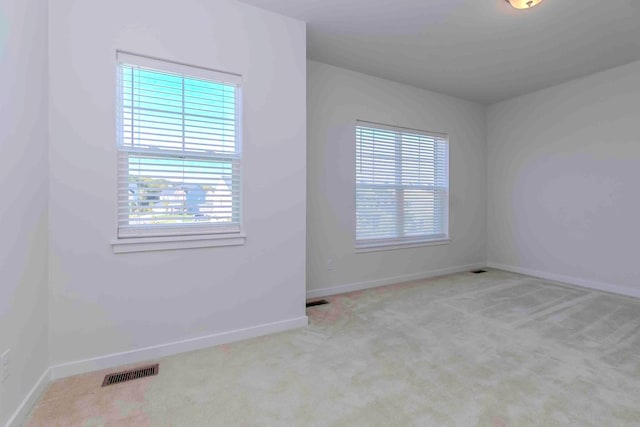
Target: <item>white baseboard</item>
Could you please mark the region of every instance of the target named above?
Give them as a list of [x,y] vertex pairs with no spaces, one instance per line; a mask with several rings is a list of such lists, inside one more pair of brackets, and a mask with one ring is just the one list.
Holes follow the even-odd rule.
[[378,287],[388,285],[405,282],[430,278],[477,269],[485,267],[486,263],[476,263],[467,265],[427,271],[414,274],[396,276],[380,279],[353,283],[324,288],[308,290],[306,295],[308,299],[316,298],[339,294]]
[[535,277],[569,284],[581,287],[628,296],[640,298],[640,289],[633,289],[628,287],[590,280],[531,269],[509,265],[492,262],[487,262],[487,267],[498,269],[511,272]]
[[8,420],[5,427],[18,427],[24,424],[31,410],[44,392],[50,381],[50,368],[47,368],[36,382],[14,413]]
[[179,341],[123,352],[56,365],[51,367],[51,380],[84,373],[152,360],[177,354],[206,348],[221,344],[233,342],[307,326],[308,322],[307,316],[265,324],[253,327],[215,334]]

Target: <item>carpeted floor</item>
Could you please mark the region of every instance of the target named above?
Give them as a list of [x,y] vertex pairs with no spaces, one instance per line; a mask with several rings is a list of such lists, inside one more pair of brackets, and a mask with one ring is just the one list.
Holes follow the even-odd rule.
[[505,272],[492,270],[480,275],[466,273],[329,297],[331,304],[308,309],[311,325],[307,328],[162,359],[158,376],[101,388],[103,372],[68,378],[53,383],[32,413],[28,426],[416,426],[640,426],[640,300],[566,286]]

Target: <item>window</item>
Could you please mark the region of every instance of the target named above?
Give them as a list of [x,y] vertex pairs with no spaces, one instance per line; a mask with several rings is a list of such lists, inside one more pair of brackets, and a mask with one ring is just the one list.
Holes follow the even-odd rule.
[[382,247],[415,245],[448,240],[448,207],[449,203],[448,152],[448,135],[357,121],[356,127],[356,248],[363,250]]
[[240,232],[241,218],[241,163],[240,76],[132,55],[118,52],[118,152],[119,156],[118,177],[118,239],[141,237],[221,235]]

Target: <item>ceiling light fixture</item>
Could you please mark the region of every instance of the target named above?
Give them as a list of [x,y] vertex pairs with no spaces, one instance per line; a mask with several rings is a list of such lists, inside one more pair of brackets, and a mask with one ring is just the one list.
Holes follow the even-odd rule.
[[512,6],[517,9],[527,9],[532,7],[542,2],[542,0],[506,0]]

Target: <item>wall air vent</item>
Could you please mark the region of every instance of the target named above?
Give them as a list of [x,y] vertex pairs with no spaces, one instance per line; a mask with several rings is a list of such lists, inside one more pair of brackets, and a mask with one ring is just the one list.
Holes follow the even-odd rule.
[[157,375],[159,371],[159,364],[155,364],[153,365],[149,365],[134,369],[125,371],[118,372],[106,375],[102,384],[102,388],[103,387],[110,385],[129,381],[145,377]]
[[321,305],[329,304],[330,303],[326,300],[322,299],[321,300],[311,301],[306,303],[306,306],[307,308]]

